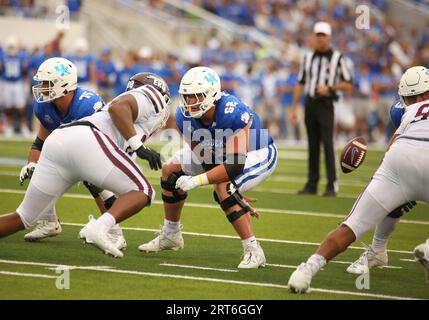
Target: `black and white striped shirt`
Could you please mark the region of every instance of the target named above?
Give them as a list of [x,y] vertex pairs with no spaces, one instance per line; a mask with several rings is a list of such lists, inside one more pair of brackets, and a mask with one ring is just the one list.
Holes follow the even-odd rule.
[[316,90],[316,85],[326,85],[330,87],[339,82],[345,81],[348,82],[352,82],[352,72],[347,64],[345,56],[336,50],[330,50],[326,52],[310,51],[305,53],[301,62],[298,80],[300,84],[304,85],[304,90],[306,95],[314,98],[318,97]]

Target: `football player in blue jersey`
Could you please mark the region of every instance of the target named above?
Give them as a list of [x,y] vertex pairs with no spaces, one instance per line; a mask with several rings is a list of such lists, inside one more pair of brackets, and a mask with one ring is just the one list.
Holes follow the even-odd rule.
[[23,135],[28,136],[30,132],[26,124],[25,117],[26,95],[27,94],[25,84],[27,62],[24,53],[20,49],[18,38],[14,36],[9,36],[6,41],[6,46],[5,51],[0,60],[0,65],[2,80],[2,97],[6,119],[5,130],[5,134],[10,137],[13,133],[13,123],[14,113],[16,112],[20,121],[20,131]]
[[97,81],[96,62],[93,56],[88,54],[88,41],[84,38],[78,38],[75,43],[74,54],[67,56],[68,59],[74,63],[77,68],[78,74],[78,82],[82,87],[89,88],[93,90],[97,90]]
[[200,186],[212,184],[214,188],[214,196],[242,241],[244,253],[238,268],[257,268],[265,266],[266,261],[264,253],[253,232],[250,215],[258,217],[258,213],[248,203],[249,199],[243,198],[242,193],[253,188],[268,178],[274,171],[277,161],[277,149],[271,136],[262,126],[258,115],[235,96],[221,91],[220,78],[214,70],[206,67],[196,67],[187,71],[180,81],[179,93],[182,105],[176,112],[176,123],[186,142],[183,149],[179,151],[162,166],[161,184],[165,215],[164,224],[158,237],[139,247],[139,251],[154,252],[168,249],[176,250],[184,247],[180,221],[181,213],[188,191]]
[[[104,102],[100,96],[96,93],[82,88],[77,85],[77,70],[75,65],[70,61],[64,58],[55,58],[48,59],[41,64],[34,78],[37,83],[32,89],[34,97],[33,109],[36,117],[40,122],[40,126],[35,140],[31,148],[28,159],[28,164],[23,167],[20,174],[20,183],[22,186],[26,179],[30,179],[36,167],[45,140],[51,133],[62,124],[69,123],[87,116],[91,115],[103,106]],[[52,207],[33,231],[25,235],[24,239],[28,241],[38,241],[47,237],[55,236],[62,232],[61,226],[56,215],[55,207]],[[115,199],[114,194],[106,190],[101,190],[85,182],[84,183],[96,200],[97,204],[103,213],[106,207],[110,207]],[[118,246],[122,248],[126,245],[120,228],[116,225],[111,231],[112,236],[117,240]]]

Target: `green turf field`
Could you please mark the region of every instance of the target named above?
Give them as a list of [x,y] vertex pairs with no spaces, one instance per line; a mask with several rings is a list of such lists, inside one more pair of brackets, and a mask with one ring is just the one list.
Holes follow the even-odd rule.
[[[362,191],[381,160],[382,152],[370,150],[364,163],[358,170],[348,175],[340,174],[340,192],[337,198],[324,198],[320,196],[296,196],[295,192],[305,184],[306,170],[306,149],[280,148],[278,165],[273,177],[246,195],[259,199],[256,204],[261,216],[259,220],[253,219],[254,228],[267,257],[267,267],[256,270],[237,270],[243,248],[240,241],[219,208],[215,204],[209,187],[191,191],[184,209],[182,220],[185,242],[185,250],[145,254],[137,250],[138,245],[151,240],[163,221],[163,212],[160,200],[159,173],[150,170],[142,163],[147,176],[157,191],[157,202],[122,224],[129,247],[121,260],[104,255],[92,246],[84,245],[77,238],[79,230],[88,220],[88,214],[98,216],[96,205],[83,185],[74,186],[56,205],[63,228],[62,235],[37,243],[26,243],[23,239],[24,231],[0,240],[0,299],[217,299],[388,299],[429,298],[429,284],[426,284],[423,270],[419,264],[413,261],[412,249],[428,237],[429,225],[428,205],[420,204],[402,219],[389,244],[389,268],[371,270],[368,289],[356,289],[356,277],[345,272],[346,267],[359,256],[363,249],[362,243],[371,243],[371,232],[325,267],[313,280],[311,293],[304,295],[294,295],[287,292],[287,281],[294,268],[314,252],[318,244],[330,230],[336,227],[352,206],[355,198]],[[0,144],[0,160],[13,159],[0,167],[0,214],[14,211],[22,199],[26,186],[20,187],[18,181],[20,167],[13,158],[21,158],[24,162],[31,142],[2,140]],[[64,284],[65,274],[57,270],[58,266],[68,266],[69,289],[58,289],[56,284]],[[325,191],[323,178],[318,191]]]

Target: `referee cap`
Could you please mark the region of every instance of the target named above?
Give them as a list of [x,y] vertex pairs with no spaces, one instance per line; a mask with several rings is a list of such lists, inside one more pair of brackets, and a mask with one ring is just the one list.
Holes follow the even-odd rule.
[[326,22],[324,22],[320,21],[322,22],[317,22],[314,26],[314,34],[323,33],[321,34],[329,35],[329,37],[332,33],[332,30],[330,24]]

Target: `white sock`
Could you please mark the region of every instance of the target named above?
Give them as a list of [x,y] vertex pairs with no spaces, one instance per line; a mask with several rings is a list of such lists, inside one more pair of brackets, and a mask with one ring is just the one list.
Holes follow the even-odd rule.
[[307,265],[308,265],[312,273],[312,276],[314,276],[319,270],[325,266],[327,262],[325,258],[322,256],[318,254],[313,254],[307,261]]
[[168,233],[169,232],[174,232],[179,231],[180,223],[180,221],[169,221],[171,220],[164,219],[164,225],[166,228]]
[[59,219],[57,219],[55,207],[53,207],[47,211],[44,215],[42,219],[44,220],[48,220],[50,222],[55,222]]
[[97,221],[101,223],[105,226],[106,226],[107,230],[109,230],[116,224],[116,220],[115,219],[109,212],[106,212],[100,216],[97,220]]
[[372,249],[376,252],[382,252],[387,250],[387,246],[390,235],[391,235],[400,219],[398,218],[394,218],[387,216],[377,225],[374,235],[372,245]]
[[246,248],[248,246],[252,246],[256,247],[257,245],[257,240],[255,236],[252,236],[248,238],[243,240],[242,241],[243,248]]

